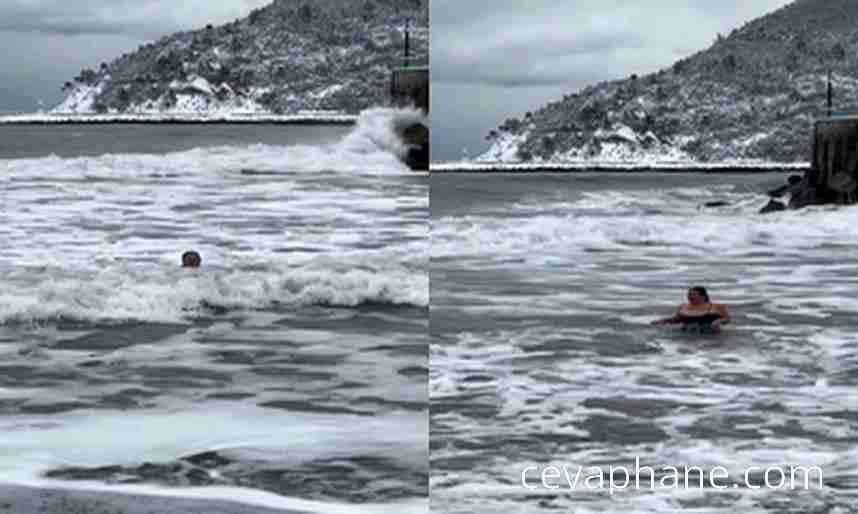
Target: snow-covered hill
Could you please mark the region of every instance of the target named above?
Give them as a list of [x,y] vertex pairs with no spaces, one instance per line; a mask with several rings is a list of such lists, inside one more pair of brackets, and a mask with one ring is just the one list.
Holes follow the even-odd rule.
[[225,25],[169,35],[154,43],[144,45],[95,70],[82,70],[79,76],[65,84],[66,99],[51,111],[57,113],[194,114],[212,115],[241,114],[293,114],[302,111],[332,111],[355,114],[369,107],[388,104],[390,70],[403,64],[404,28],[407,20],[411,20],[412,64],[428,63],[428,2],[424,0],[276,0],[269,6],[253,11],[248,17]]
[[833,69],[836,112],[858,112],[858,24],[858,0],[796,0],[792,4],[750,22],[719,39],[709,48],[658,72],[597,84],[567,96],[519,119],[510,119],[489,135],[492,145],[479,161],[534,162],[579,160],[620,161],[691,161],[714,162],[742,159],[790,162],[810,160],[813,120],[826,115],[827,71]]

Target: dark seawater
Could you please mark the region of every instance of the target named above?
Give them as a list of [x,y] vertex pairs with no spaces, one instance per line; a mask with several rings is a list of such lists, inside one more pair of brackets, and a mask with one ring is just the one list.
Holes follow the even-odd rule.
[[[821,207],[766,215],[756,213],[767,201],[765,191],[786,182],[781,174],[582,174],[563,175],[437,174],[431,178],[432,237],[430,347],[431,511],[449,513],[616,512],[762,513],[853,512],[858,493],[858,393],[857,299],[858,209]],[[728,490],[648,488],[645,474],[642,490],[613,491],[580,485],[572,491],[561,477],[558,490],[524,488],[520,476],[527,466],[582,466],[586,477],[592,466],[634,468],[636,456],[648,467],[723,466],[730,474]],[[737,329],[715,336],[654,328],[648,322],[674,313],[692,285],[705,285],[715,302],[728,304]],[[789,469],[798,465],[823,469],[823,487],[805,491],[750,489],[742,481],[748,467]],[[762,471],[752,471],[750,486],[763,484]],[[539,484],[539,472],[530,472],[528,485]],[[719,207],[705,208],[707,202],[727,202]]]
[[194,124],[104,124],[42,125],[0,125],[0,158],[8,159],[29,158],[53,155],[64,157],[97,156],[102,154],[157,153],[177,152],[199,148],[246,144],[291,145],[303,144],[334,143],[351,131],[353,127],[345,126],[281,125],[272,124]]
[[[398,112],[375,110],[349,130],[338,127],[128,125],[4,127],[0,173],[0,195],[5,198],[0,227],[0,482],[158,494],[195,486],[254,503],[254,493],[271,505],[270,492],[281,497],[281,507],[311,512],[418,512],[425,509],[427,489],[428,178],[411,173],[394,155],[388,127]],[[201,270],[180,269],[180,254],[190,248],[203,254]],[[5,135],[15,135],[12,150]]]

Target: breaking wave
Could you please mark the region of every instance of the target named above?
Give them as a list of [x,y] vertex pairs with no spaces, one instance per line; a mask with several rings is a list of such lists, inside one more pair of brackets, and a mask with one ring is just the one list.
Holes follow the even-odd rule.
[[257,144],[208,147],[170,153],[106,154],[94,157],[61,158],[55,155],[40,158],[0,160],[0,183],[34,179],[137,179],[173,177],[203,177],[233,175],[243,170],[260,170],[273,173],[351,172],[365,174],[389,174],[412,173],[400,159],[407,150],[397,134],[400,129],[414,122],[424,121],[424,116],[417,109],[372,108],[361,113],[354,128],[340,140],[331,144],[310,145],[306,144],[283,145]]
[[138,321],[175,322],[210,313],[236,310],[289,309],[310,306],[324,306],[350,308],[370,304],[421,307],[428,307],[428,275],[401,268],[380,270],[366,269],[330,269],[305,267],[281,272],[275,270],[226,272],[206,270],[161,270],[137,271],[115,268],[85,276],[80,274],[65,276],[61,272],[51,273],[44,280],[7,280],[0,295],[0,323],[22,323],[66,319],[93,321]]
[[[479,216],[443,218],[433,223],[433,257],[446,257],[469,255],[521,255],[530,261],[554,252],[572,253],[644,248],[680,249],[687,254],[709,255],[713,253],[739,255],[762,251],[796,252],[824,245],[856,243],[854,224],[858,219],[858,211],[820,207],[763,215],[756,214],[768,199],[763,194],[687,189],[676,189],[657,193],[602,192],[584,194],[578,201],[552,204],[548,210],[543,206],[510,206],[520,212],[531,210],[532,215],[500,220]],[[700,203],[708,197],[725,201],[725,206],[706,208]]]

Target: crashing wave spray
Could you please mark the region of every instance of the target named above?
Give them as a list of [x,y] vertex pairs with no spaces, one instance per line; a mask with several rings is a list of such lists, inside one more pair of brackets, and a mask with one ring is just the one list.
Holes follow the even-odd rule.
[[402,173],[410,171],[404,162],[410,147],[403,141],[403,134],[410,126],[426,124],[426,118],[419,109],[372,108],[362,112],[354,128],[338,141],[331,143],[282,145],[259,144],[206,147],[163,154],[153,153],[113,154],[68,158],[54,156],[24,159],[0,160],[0,183],[24,179],[41,179],[48,175],[55,179],[70,178],[143,178],[150,177],[231,175],[240,170],[250,170],[272,172],[350,172],[370,174]]
[[272,267],[264,271],[201,272],[155,269],[136,273],[120,267],[101,271],[86,277],[64,277],[51,274],[45,279],[5,285],[5,290],[0,295],[0,325],[7,323],[24,323],[64,319],[96,321],[129,321],[175,322],[211,311],[254,310],[270,308],[276,304],[289,309],[306,306],[353,307],[369,304],[415,307],[428,307],[428,275],[401,267],[374,269],[337,269],[309,265],[284,272]]
[[338,147],[344,151],[360,154],[369,153],[380,150],[387,152],[402,160],[408,158],[409,146],[405,141],[403,136],[412,127],[417,125],[426,126],[426,117],[420,109],[412,108],[373,108],[364,111],[360,114],[356,128],[343,139]]

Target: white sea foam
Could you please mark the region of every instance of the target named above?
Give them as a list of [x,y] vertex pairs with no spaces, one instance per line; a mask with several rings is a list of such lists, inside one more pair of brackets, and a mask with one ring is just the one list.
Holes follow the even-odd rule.
[[[274,448],[279,452],[290,455],[289,462],[295,463],[328,457],[347,455],[377,455],[397,459],[425,460],[425,451],[419,456],[426,443],[425,416],[396,414],[356,420],[345,424],[341,415],[311,415],[225,403],[221,405],[209,404],[203,409],[180,412],[171,411],[133,412],[94,415],[84,412],[45,417],[5,416],[0,419],[0,482],[35,487],[46,487],[187,498],[219,499],[266,507],[324,513],[360,514],[366,512],[376,513],[425,512],[425,502],[414,501],[359,506],[295,499],[255,490],[225,487],[187,488],[167,488],[141,485],[107,485],[102,483],[47,480],[40,477],[45,471],[67,466],[139,465],[144,462],[168,462],[203,451],[248,448]],[[354,429],[355,423],[374,434],[370,440]]]
[[333,269],[309,265],[301,268],[252,272],[203,270],[199,271],[177,271],[157,269],[131,271],[123,268],[110,268],[94,273],[79,273],[72,277],[64,273],[6,282],[0,296],[0,322],[25,322],[67,318],[83,320],[116,320],[177,321],[206,312],[211,307],[251,310],[271,308],[275,303],[290,308],[313,305],[352,307],[371,302],[396,305],[408,305],[424,307],[428,305],[428,276],[405,268],[354,269]]
[[[427,306],[428,302],[428,261],[427,190],[398,159],[397,125],[419,119],[419,113],[411,110],[375,109],[365,112],[352,132],[333,144],[277,146],[259,144],[196,149],[168,154],[110,154],[91,157],[0,160],[0,191],[5,199],[1,218],[4,247],[0,249],[0,322],[34,321],[66,317],[84,319],[178,320],[199,313],[205,304],[238,309],[264,309],[278,303],[291,307],[306,305],[354,306],[369,303]],[[193,248],[204,256],[201,273],[177,273],[179,254]]]
[[235,173],[243,169],[276,172],[311,172],[330,171],[374,174],[397,173],[412,173],[400,160],[406,150],[397,132],[406,125],[424,120],[419,110],[410,109],[374,108],[361,113],[353,130],[340,141],[331,145],[308,145],[276,146],[260,144],[243,146],[227,146],[197,149],[169,154],[109,154],[97,157],[61,158],[55,156],[33,159],[0,160],[0,183],[30,179],[91,178],[127,178],[143,180],[154,177],[208,177]]
[[[853,391],[858,360],[850,321],[858,312],[852,292],[858,282],[858,269],[849,258],[858,238],[850,228],[858,221],[857,209],[822,207],[765,215],[757,214],[768,198],[746,178],[635,177],[625,180],[603,174],[586,177],[539,177],[520,189],[516,180],[484,176],[463,178],[475,200],[466,206],[444,205],[454,215],[433,219],[433,274],[433,299],[442,298],[443,314],[432,330],[440,334],[431,351],[430,397],[443,407],[433,411],[433,506],[445,512],[528,513],[537,501],[545,511],[619,512],[779,512],[787,503],[802,511],[849,509],[856,492],[853,470],[857,460],[847,441],[856,435],[849,408],[858,399]],[[625,491],[612,496],[606,491],[526,491],[520,485],[520,471],[531,465],[629,465],[637,455],[647,466],[723,466],[740,479],[747,466],[821,466],[828,485],[810,492],[736,489],[719,496],[712,490]],[[727,304],[738,329],[713,337],[649,327],[649,321],[675,313],[688,286],[705,284],[715,302]],[[728,205],[703,206],[712,200],[724,200]]]
[[[511,218],[502,220],[472,216],[452,217],[433,221],[433,256],[449,256],[466,254],[501,255],[508,257],[521,254],[536,260],[545,254],[559,251],[577,253],[587,250],[625,250],[634,252],[635,245],[679,249],[682,253],[705,255],[720,254],[739,255],[755,251],[796,252],[814,248],[827,243],[858,244],[858,236],[851,227],[858,221],[858,211],[853,209],[809,208],[804,210],[762,215],[755,214],[766,201],[765,196],[747,193],[718,193],[718,197],[731,202],[730,211],[699,211],[706,196],[713,196],[709,191],[704,194],[693,190],[670,190],[653,193],[615,192],[595,195],[589,193],[573,203],[550,205],[551,209],[563,214]],[[536,212],[546,212],[546,206],[532,206]],[[660,209],[662,213],[650,214],[653,209]]]
[[[7,363],[0,391],[3,405],[16,405],[0,415],[0,482],[33,486],[228,500],[297,511],[344,514],[426,512],[426,500],[361,505],[288,498],[250,489],[217,487],[192,489],[43,480],[44,472],[67,467],[138,466],[145,462],[165,464],[206,451],[219,450],[252,469],[264,454],[269,466],[302,466],[320,459],[380,458],[400,465],[410,486],[426,465],[426,412],[418,412],[427,395],[410,369],[422,365],[398,347],[410,348],[426,318],[410,307],[428,307],[428,197],[425,179],[413,177],[396,156],[395,125],[412,114],[395,111],[368,112],[351,134],[334,143],[225,146],[162,154],[110,154],[91,157],[0,160],[0,194],[5,200],[0,225],[0,353]],[[201,269],[180,269],[180,253],[192,249],[202,253]],[[399,482],[394,476],[368,485],[382,502]],[[156,327],[136,321],[178,323],[183,327]],[[332,492],[323,498],[352,498]],[[58,318],[85,323],[53,323]]]
[[346,136],[338,146],[347,152],[359,154],[381,149],[403,158],[407,150],[398,134],[408,126],[417,123],[428,124],[425,116],[419,109],[413,108],[392,109],[386,108],[374,108],[362,112],[358,120],[356,129]]

